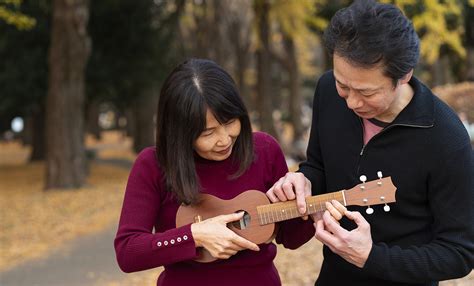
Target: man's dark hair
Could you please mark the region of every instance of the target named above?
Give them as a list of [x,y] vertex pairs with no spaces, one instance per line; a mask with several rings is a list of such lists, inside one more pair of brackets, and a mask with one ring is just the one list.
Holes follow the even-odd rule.
[[239,168],[229,179],[240,176],[253,163],[254,153],[252,131],[248,113],[240,96],[234,81],[229,74],[213,61],[201,59],[190,59],[177,66],[166,79],[162,87],[158,104],[156,138],[156,149],[158,162],[164,173],[166,186],[176,197],[179,202],[187,204],[193,204],[198,202],[198,195],[201,189],[195,168],[195,160],[196,154],[193,147],[194,142],[206,128],[206,115],[208,109],[220,123],[225,123],[232,119],[239,118],[241,125],[241,130],[232,151],[231,158]]
[[379,64],[383,66],[385,75],[391,78],[394,85],[415,67],[419,58],[419,38],[410,22],[398,7],[388,4],[381,4],[371,0],[359,0],[348,7],[340,10],[334,15],[324,34],[325,45],[331,55],[335,54],[343,58],[353,65],[365,68],[369,68]]

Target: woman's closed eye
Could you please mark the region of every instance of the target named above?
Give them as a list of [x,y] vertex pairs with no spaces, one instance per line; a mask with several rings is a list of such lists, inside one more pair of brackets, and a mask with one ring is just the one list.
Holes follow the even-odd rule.
[[236,122],[237,119],[232,119],[230,120],[223,124],[227,125],[230,125],[235,122]]
[[208,129],[203,131],[200,135],[201,136],[205,137],[209,136],[213,134],[215,130],[213,127],[212,129]]

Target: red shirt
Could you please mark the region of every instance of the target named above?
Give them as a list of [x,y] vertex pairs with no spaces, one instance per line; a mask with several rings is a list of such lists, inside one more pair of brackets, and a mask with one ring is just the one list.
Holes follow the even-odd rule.
[[[156,160],[155,148],[149,147],[139,154],[129,176],[118,230],[115,240],[116,255],[120,268],[126,272],[135,272],[165,265],[165,269],[159,277],[157,285],[281,285],[278,273],[273,263],[276,253],[276,247],[273,243],[261,245],[259,253],[249,250],[241,251],[227,260],[220,260],[210,263],[199,263],[192,260],[196,255],[196,248],[189,225],[175,228],[176,213],[179,206],[172,193],[167,191],[162,181],[162,172]],[[237,167],[232,163],[230,158],[223,161],[211,161],[200,158],[195,160],[197,173],[204,192],[223,199],[231,199],[244,191],[252,189],[265,192],[281,177],[288,171],[284,156],[277,142],[268,134],[254,132],[255,161],[243,175],[234,180],[229,180],[228,176],[234,173]],[[309,240],[315,234],[311,220],[305,221],[298,218],[281,223],[276,240],[289,248],[297,248]]]

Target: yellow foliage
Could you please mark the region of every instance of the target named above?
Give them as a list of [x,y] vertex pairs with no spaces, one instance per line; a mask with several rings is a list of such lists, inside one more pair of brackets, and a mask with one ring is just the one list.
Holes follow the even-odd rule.
[[[316,67],[313,63],[314,51],[318,42],[317,35],[309,29],[313,28],[321,32],[328,25],[328,21],[325,19],[316,15],[316,4],[323,5],[328,1],[324,0],[303,0],[299,1],[283,0],[277,0],[273,2],[270,12],[270,19],[279,25],[281,32],[292,38],[296,45],[298,66],[303,76],[314,77],[316,72]],[[278,41],[282,39],[281,35],[278,36],[278,31],[274,31],[277,36],[272,37],[274,41]]]
[[30,29],[35,26],[36,20],[30,17],[19,12],[14,11],[6,7],[8,5],[12,6],[18,9],[22,1],[20,0],[0,0],[0,20],[4,20],[7,24],[16,26],[20,30],[26,30]]
[[[445,45],[455,52],[462,58],[466,58],[466,51],[462,44],[462,38],[464,31],[462,13],[462,2],[455,0],[438,1],[436,0],[384,0],[381,2],[392,3],[396,5],[406,12],[413,8],[421,9],[423,11],[411,16],[414,27],[421,37],[421,46],[420,50],[421,56],[425,59],[428,64],[434,63],[439,57],[441,47]],[[449,28],[446,19],[448,17],[458,20],[456,28]],[[470,3],[474,3],[474,0],[470,0]]]

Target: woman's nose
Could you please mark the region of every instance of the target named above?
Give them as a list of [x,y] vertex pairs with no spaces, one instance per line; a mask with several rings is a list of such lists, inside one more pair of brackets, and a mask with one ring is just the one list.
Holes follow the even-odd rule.
[[230,144],[231,138],[229,134],[224,126],[220,126],[223,128],[220,128],[219,133],[219,135],[217,143],[218,146],[226,146]]

